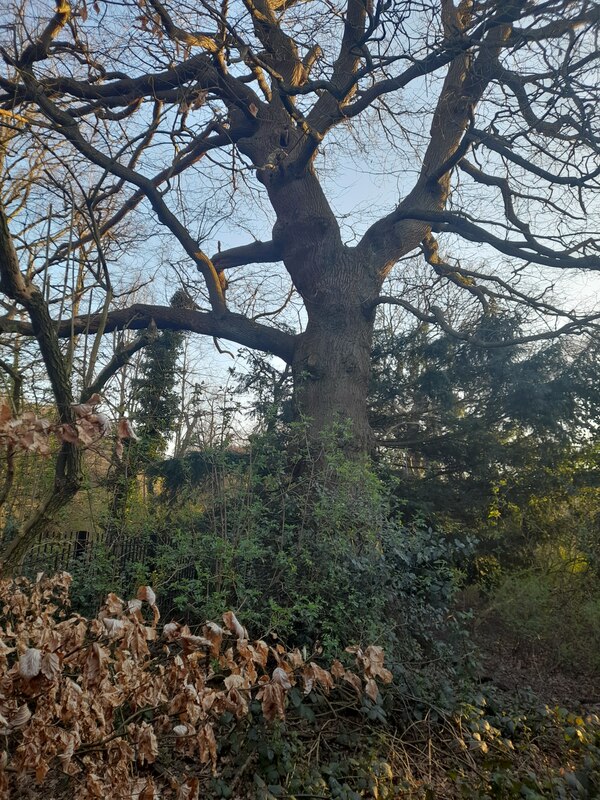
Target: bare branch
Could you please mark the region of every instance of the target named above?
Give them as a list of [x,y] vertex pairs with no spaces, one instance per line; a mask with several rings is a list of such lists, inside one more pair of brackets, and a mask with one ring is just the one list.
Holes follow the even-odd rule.
[[251,243],[219,252],[211,258],[215,267],[219,271],[239,266],[243,266],[251,264],[273,263],[281,260],[282,256],[282,249],[280,245],[272,241],[266,242],[260,241],[256,241]]
[[[271,353],[289,362],[293,355],[295,336],[275,328],[255,323],[241,315],[228,312],[222,315],[188,309],[141,304],[134,304],[128,308],[114,310],[108,314],[103,329],[105,333],[123,329],[136,330],[145,329],[154,324],[160,329],[187,331],[228,340],[244,346]],[[60,338],[70,337],[72,331],[76,334],[88,334],[95,333],[103,322],[103,314],[96,314],[89,317],[84,316],[69,320],[63,320],[59,325],[53,324],[56,334]],[[19,333],[26,336],[34,335],[33,327],[27,323],[7,317],[0,317],[0,332]]]
[[[449,212],[439,212],[416,209],[399,212],[397,218],[398,222],[404,219],[418,220],[429,223],[436,232],[453,232],[470,241],[490,244],[495,250],[528,263],[534,263],[553,268],[568,269],[600,270],[600,255],[590,255],[572,256],[573,249],[559,251],[543,245],[536,239],[518,240],[502,239],[481,226],[475,224],[465,217]],[[580,244],[579,249],[599,250],[594,241],[590,240]]]
[[102,391],[110,379],[120,370],[129,363],[133,355],[156,340],[158,332],[155,325],[151,325],[132,341],[117,348],[109,362],[100,372],[94,381],[81,393],[79,403],[86,403],[93,395]]
[[53,120],[57,128],[67,140],[71,142],[82,155],[108,172],[137,186],[142,190],[150,202],[158,218],[175,236],[204,277],[213,309],[221,313],[226,312],[226,307],[222,284],[211,260],[202,250],[185,227],[169,209],[151,180],[144,177],[139,173],[111,159],[84,139],[76,122],[68,113],[61,110],[39,91],[36,96],[41,109]]
[[546,340],[555,339],[559,336],[568,334],[575,335],[582,334],[591,327],[597,327],[600,320],[600,314],[589,315],[577,321],[571,321],[555,329],[518,337],[504,339],[500,340],[496,339],[484,340],[453,327],[442,310],[438,306],[432,305],[428,314],[414,305],[398,297],[382,295],[372,304],[371,308],[381,305],[395,305],[404,309],[421,321],[426,323],[435,325],[452,337],[469,343],[474,346],[487,349],[491,348],[510,347],[517,345]]

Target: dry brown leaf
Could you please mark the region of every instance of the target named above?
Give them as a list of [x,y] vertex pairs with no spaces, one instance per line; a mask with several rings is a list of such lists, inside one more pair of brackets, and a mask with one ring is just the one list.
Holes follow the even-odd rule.
[[8,727],[12,731],[22,728],[31,718],[31,712],[26,704],[24,704],[19,707],[14,715],[10,719]]
[[389,684],[393,678],[392,673],[383,666],[384,662],[384,650],[379,646],[371,645],[366,648],[364,653],[363,660],[365,667],[365,671],[368,676],[377,677],[381,679],[384,683]]
[[234,689],[241,689],[245,690],[250,689],[250,682],[247,675],[237,674],[233,674],[228,676],[224,679],[224,683],[225,687],[229,690]]
[[127,440],[138,441],[138,438],[133,430],[130,421],[127,419],[123,418],[119,420],[117,428],[117,437],[119,441]]
[[360,678],[354,673],[350,671],[346,671],[343,677],[344,681],[348,682],[356,691],[360,698],[362,694],[362,684]]
[[138,622],[133,622],[126,626],[120,647],[124,650],[129,651],[134,659],[139,662],[144,660],[149,654],[144,627]]
[[183,635],[179,637],[185,654],[196,651],[200,649],[205,650],[210,650],[212,647],[212,643],[203,637],[190,635]]
[[76,738],[73,734],[69,734],[67,731],[63,731],[63,739],[66,739],[64,751],[58,754],[58,758],[60,762],[62,771],[67,774],[74,775],[80,771],[80,767],[72,761],[75,750]]
[[249,645],[249,651],[251,652],[254,662],[266,669],[269,651],[268,645],[263,640],[257,640],[251,645]]
[[286,654],[286,658],[293,668],[297,669],[303,666],[305,662],[305,660],[302,654],[298,648],[296,648],[290,652]]
[[330,673],[314,662],[310,662],[308,666],[312,673],[314,680],[321,685],[323,689],[327,692],[334,687],[334,682]]
[[259,691],[257,695],[257,699],[261,700],[261,703],[263,715],[268,722],[271,722],[278,718],[282,720],[285,718],[285,692],[282,686],[277,683],[267,683]]
[[67,724],[76,719],[81,712],[84,698],[81,686],[68,678],[63,684],[60,698],[61,702],[59,717],[63,724]]
[[210,723],[206,723],[198,734],[198,744],[200,755],[200,762],[206,764],[211,763],[214,773],[216,770],[217,756],[216,745],[216,741],[213,727]]
[[111,618],[105,618],[101,621],[105,627],[110,638],[117,638],[123,635],[125,628],[124,622],[122,620]]
[[272,676],[272,681],[280,685],[285,690],[291,689],[292,685],[288,676],[285,670],[281,666],[274,669]]
[[156,760],[159,751],[157,738],[151,725],[146,722],[142,722],[137,731],[136,741],[137,747],[137,759],[140,764],[148,763],[152,763]]
[[332,663],[331,669],[330,671],[334,678],[339,679],[343,677],[346,670],[342,664],[339,660],[335,659]]
[[80,444],[89,445],[93,444],[99,437],[99,432],[95,425],[87,418],[79,419],[78,418],[76,426],[78,437],[78,441]]
[[64,424],[59,426],[57,430],[57,434],[62,441],[73,444],[77,444],[79,441],[79,436],[77,428],[75,426]]
[[111,592],[107,596],[104,604],[109,614],[114,615],[120,615],[123,611],[124,604],[122,600],[115,594]]
[[154,606],[156,603],[156,596],[153,590],[150,586],[140,586],[137,592],[137,599],[142,601],[146,601],[150,606]]
[[177,791],[176,800],[199,800],[199,791],[200,785],[198,777],[188,777],[185,782],[178,787]]
[[36,677],[40,673],[42,662],[42,652],[36,648],[28,648],[21,656],[19,659],[19,671],[22,677],[26,680],[30,680]]
[[374,702],[378,699],[379,691],[376,683],[373,678],[368,678],[365,683],[365,692],[368,697]]
[[211,641],[211,655],[214,659],[219,655],[220,649],[224,634],[224,630],[214,622],[208,622],[204,625],[203,632],[207,640]]
[[55,681],[59,676],[61,672],[61,665],[59,655],[55,652],[45,652],[42,658],[41,665],[41,672],[49,681]]
[[158,800],[157,790],[153,779],[149,777],[142,777],[134,779],[127,800]]
[[89,649],[87,658],[85,664],[84,670],[85,686],[91,686],[96,685],[100,680],[104,671],[104,666],[108,656],[107,652],[95,641]]
[[223,614],[223,620],[227,628],[241,640],[248,639],[248,634],[245,628],[240,623],[235,615],[231,610]]
[[237,719],[242,719],[248,714],[249,704],[246,694],[239,691],[239,690],[235,688],[230,690],[227,697],[228,701],[227,706],[227,710],[232,711]]
[[129,614],[133,617],[139,622],[143,624],[144,622],[144,618],[142,610],[142,601],[138,599],[132,599],[127,602],[127,610]]
[[89,772],[86,778],[85,796],[91,796],[95,798],[103,798],[107,797],[106,790],[103,782],[99,776],[94,772]]
[[47,761],[43,759],[40,759],[37,764],[35,770],[35,778],[37,785],[41,784],[44,780],[50,768],[50,767]]

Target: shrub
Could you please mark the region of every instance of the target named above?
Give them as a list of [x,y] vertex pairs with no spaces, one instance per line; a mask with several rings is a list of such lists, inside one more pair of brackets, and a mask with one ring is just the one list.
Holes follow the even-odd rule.
[[[135,533],[153,540],[154,555],[142,565],[146,579],[159,586],[168,611],[192,624],[218,615],[223,607],[234,608],[255,631],[274,631],[288,646],[321,650],[327,658],[335,657],[349,643],[375,643],[385,647],[403,690],[453,702],[448,678],[461,673],[465,641],[452,603],[459,570],[472,549],[471,544],[414,520],[409,526],[391,512],[386,488],[365,465],[346,459],[338,449],[324,451],[317,466],[302,452],[303,472],[291,480],[289,466],[273,439],[256,440],[247,460],[234,465],[219,452],[212,453],[212,465],[199,485],[182,490],[168,509],[148,521],[152,528]],[[123,578],[123,583],[113,589],[125,593],[133,587]],[[74,592],[80,596],[78,580]]]
[[[2,671],[0,698],[0,735],[4,738],[0,758],[0,799],[28,796],[47,791],[81,800],[91,797],[135,797],[142,800],[168,796],[182,800],[198,800],[198,796],[231,797],[236,782],[248,767],[237,758],[253,756],[255,791],[244,791],[243,796],[270,797],[266,782],[281,784],[278,761],[285,765],[293,754],[293,739],[286,745],[277,733],[276,720],[282,724],[288,712],[309,719],[326,695],[340,695],[346,708],[375,708],[380,701],[379,683],[389,683],[391,675],[383,665],[383,650],[375,646],[352,650],[358,669],[353,672],[336,660],[329,671],[296,650],[288,651],[278,642],[253,641],[232,612],[223,614],[224,627],[206,622],[200,635],[193,635],[188,627],[171,621],[158,631],[159,614],[152,588],[141,586],[136,599],[125,602],[110,593],[95,620],[69,613],[69,575],[63,573],[51,579],[39,578],[34,584],[24,579],[0,582],[0,667]],[[263,753],[267,764],[255,768]]]
[[503,627],[507,630],[521,643],[539,651],[546,657],[549,668],[561,668],[578,674],[584,672],[597,672],[600,667],[600,593],[586,570],[573,569],[573,560],[567,559],[550,565],[543,561],[532,568],[506,576],[491,600],[490,611],[497,616]]
[[600,718],[538,704],[514,707],[515,698],[489,687],[445,716],[429,701],[422,719],[406,725],[393,702],[398,696],[380,691],[391,676],[384,666],[381,647],[353,648],[326,670],[319,658],[286,648],[274,638],[252,641],[234,614],[223,614],[223,626],[208,622],[196,632],[174,621],[159,628],[155,593],[146,585],[127,603],[111,593],[94,620],[69,611],[69,575],[63,574],[51,579],[0,581],[0,800],[21,800],[46,795],[57,800],[82,800],[89,797],[179,800],[217,799],[248,800],[312,797],[334,800],[428,800],[502,800],[546,797],[593,800],[600,790]]

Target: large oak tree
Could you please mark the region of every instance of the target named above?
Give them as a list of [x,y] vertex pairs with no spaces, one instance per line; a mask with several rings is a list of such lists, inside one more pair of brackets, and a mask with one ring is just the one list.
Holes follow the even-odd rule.
[[[31,324],[10,313],[0,320],[0,331],[41,336],[51,371],[59,361],[51,333],[52,307],[39,311],[44,294],[34,288],[49,269],[81,249],[115,245],[129,216],[145,207],[200,279],[193,309],[137,304],[116,308],[106,302],[101,311],[54,323],[57,337],[156,326],[196,332],[276,355],[292,366],[295,405],[315,436],[337,420],[350,420],[355,450],[365,453],[372,443],[366,403],[376,308],[383,303],[401,304],[422,319],[452,331],[452,322],[433,301],[416,306],[401,284],[407,256],[424,259],[434,279],[459,284],[473,302],[491,314],[498,304],[527,303],[553,320],[545,331],[532,329],[525,339],[576,329],[595,318],[564,309],[524,278],[557,270],[599,270],[600,254],[594,235],[600,172],[598,37],[600,6],[587,0],[431,0],[306,0],[98,0],[89,9],[84,0],[58,0],[53,10],[42,0],[24,0],[3,15],[4,29],[0,83],[0,122],[11,135],[12,159],[36,145],[89,172],[88,188],[82,191],[85,224],[39,253],[35,268],[15,262],[4,210],[0,283],[8,301],[31,311]],[[322,172],[329,141],[341,149],[348,139],[361,143],[373,168],[382,157],[377,141],[386,140],[386,164],[398,163],[400,197],[390,197],[388,212],[367,224],[351,242],[333,208]],[[237,186],[244,203],[268,204],[273,235],[242,244],[232,216],[232,246],[207,251],[197,234],[203,169],[223,194]],[[229,277],[246,266],[246,286],[257,276],[283,274],[303,304],[302,329],[294,332],[266,310],[246,315]],[[65,416],[70,399],[59,378],[57,386]],[[3,185],[3,205],[9,207],[10,169]]]

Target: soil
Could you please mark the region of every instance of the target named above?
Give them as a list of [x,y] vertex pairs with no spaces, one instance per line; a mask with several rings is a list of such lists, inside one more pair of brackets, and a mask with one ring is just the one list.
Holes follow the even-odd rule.
[[496,620],[484,615],[484,620],[473,626],[473,638],[480,650],[482,661],[482,682],[491,683],[508,692],[518,694],[530,690],[547,705],[569,708],[585,707],[589,711],[600,709],[600,675],[596,673],[578,672],[561,667],[552,651],[537,642],[519,640],[515,635],[508,631]]

